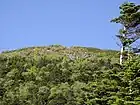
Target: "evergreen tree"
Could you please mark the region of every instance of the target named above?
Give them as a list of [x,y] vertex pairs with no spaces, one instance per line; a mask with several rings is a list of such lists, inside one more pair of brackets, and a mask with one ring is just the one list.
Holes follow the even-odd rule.
[[126,2],[124,3],[119,7],[120,9],[120,16],[111,20],[111,22],[120,23],[123,27],[121,30],[120,28],[119,35],[115,35],[120,39],[122,45],[120,57],[120,64],[122,64],[124,59],[125,59],[125,58],[124,54],[126,50],[128,56],[126,57],[129,57],[128,53],[129,55],[130,51],[135,50],[133,49],[132,48],[132,44],[137,40],[140,38],[140,26],[139,28],[140,20],[140,5],[137,5],[133,3],[127,2]]

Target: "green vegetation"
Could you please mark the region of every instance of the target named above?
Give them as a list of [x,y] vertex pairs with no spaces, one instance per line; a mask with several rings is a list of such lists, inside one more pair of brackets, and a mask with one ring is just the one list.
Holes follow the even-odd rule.
[[140,105],[140,88],[139,90],[140,84],[140,57],[136,54],[131,61],[125,63],[123,66],[118,64],[119,58],[119,52],[110,50],[103,50],[92,48],[78,47],[74,47],[68,48],[58,45],[53,45],[46,47],[38,47],[26,48],[13,51],[6,52],[0,53],[0,105]]
[[[140,49],[136,47],[133,46],[133,45],[136,41],[140,39],[140,5],[136,5],[135,3],[127,2],[125,3],[124,3],[119,7],[120,9],[120,16],[111,20],[111,22],[113,22],[121,24],[124,27],[119,30],[119,35],[116,35],[119,39],[121,43],[120,64],[122,64],[125,59],[130,59],[131,53],[131,52],[136,53],[140,52]],[[126,53],[126,55],[123,54]]]
[[[95,48],[79,47],[73,47],[67,48],[60,45],[53,45],[46,47],[33,47],[10,51],[5,51],[0,54],[0,105],[140,105],[140,55],[136,55],[135,52],[130,51],[131,44],[136,41],[139,37],[140,30],[136,28],[140,21],[140,6],[133,3],[125,3],[120,6],[121,12],[121,16],[111,21],[123,24],[126,30],[121,29],[120,32],[121,35],[117,35],[120,39],[122,44],[122,48],[121,52],[110,50],[103,50]],[[124,55],[125,51],[129,51],[125,54],[131,54],[131,58],[124,60]],[[135,36],[130,38],[128,37],[134,35]],[[119,62],[119,54],[120,56],[120,65]],[[132,40],[131,39],[135,38],[136,35],[136,39]],[[133,31],[132,33],[129,31]]]

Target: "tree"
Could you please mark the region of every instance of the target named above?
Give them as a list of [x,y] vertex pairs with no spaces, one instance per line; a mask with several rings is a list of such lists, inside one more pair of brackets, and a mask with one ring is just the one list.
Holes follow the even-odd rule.
[[[120,8],[120,16],[111,20],[111,22],[120,23],[123,27],[121,30],[120,28],[119,35],[115,35],[120,39],[122,45],[120,53],[121,53],[120,56],[120,64],[122,64],[125,57],[124,54],[126,50],[127,54],[127,59],[129,56],[130,51],[133,51],[134,53],[136,52],[132,50],[135,50],[132,48],[132,44],[137,41],[140,37],[140,5],[137,5],[133,3],[127,2],[123,3],[119,8]],[[137,51],[139,51],[138,49]]]

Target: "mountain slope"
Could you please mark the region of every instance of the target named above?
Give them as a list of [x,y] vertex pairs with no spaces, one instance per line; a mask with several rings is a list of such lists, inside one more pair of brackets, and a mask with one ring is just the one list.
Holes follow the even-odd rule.
[[51,46],[37,47],[32,47],[19,49],[10,51],[6,51],[2,52],[2,55],[6,55],[13,56],[14,54],[22,56],[31,56],[35,54],[38,55],[54,54],[69,56],[71,56],[84,57],[82,58],[91,56],[94,57],[98,58],[109,59],[107,58],[114,60],[116,62],[118,61],[119,53],[118,51],[112,50],[103,50],[95,48],[87,47],[81,47],[77,46],[68,48],[60,45],[49,45]]
[[[102,50],[94,48],[78,47],[72,47],[68,48],[58,45],[53,45],[46,47],[37,47],[25,48],[17,50],[4,52],[0,54],[0,105],[127,105],[124,103],[135,103],[135,105],[139,105],[139,101],[140,92],[138,88],[140,83],[139,80],[139,71],[140,67],[139,63],[140,61],[140,57],[137,57],[131,61],[127,62],[122,66],[117,63],[119,59],[119,54],[117,51],[107,50]],[[128,105],[132,105],[134,104],[130,104]]]

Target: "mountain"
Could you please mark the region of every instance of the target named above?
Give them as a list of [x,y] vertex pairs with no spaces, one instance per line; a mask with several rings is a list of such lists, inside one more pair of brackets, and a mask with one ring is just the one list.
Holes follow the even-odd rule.
[[5,51],[0,54],[0,105],[140,105],[140,92],[139,88],[140,84],[140,58],[137,54],[130,60],[125,62],[122,66],[118,64],[119,60],[119,52],[112,50],[103,50],[95,48],[83,47],[66,47],[59,45],[50,45],[52,46],[36,47],[32,47],[20,49],[9,51]]
[[86,57],[93,56],[97,58],[110,59],[114,60],[116,62],[118,61],[119,53],[118,51],[112,50],[102,50],[97,48],[87,47],[74,46],[72,47],[66,47],[59,45],[52,45],[48,46],[34,47],[32,47],[25,48],[14,50],[8,51],[4,51],[3,50],[2,55],[13,56],[15,54],[22,56],[29,56],[27,57],[34,55],[36,53],[38,56],[43,55],[52,55],[54,54],[66,56],[72,56],[83,57],[81,58]]

